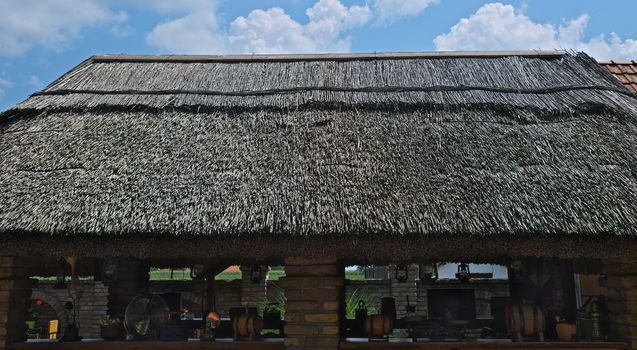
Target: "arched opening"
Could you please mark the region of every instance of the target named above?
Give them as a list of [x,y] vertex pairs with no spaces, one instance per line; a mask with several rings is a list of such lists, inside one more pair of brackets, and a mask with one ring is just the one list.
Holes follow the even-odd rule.
[[32,292],[29,311],[31,311],[30,317],[30,321],[33,321],[33,329],[38,330],[40,338],[48,338],[49,334],[49,322],[52,320],[59,320],[57,338],[61,337],[61,332],[68,324],[68,313],[62,302],[61,302],[51,294],[38,290],[33,290]]

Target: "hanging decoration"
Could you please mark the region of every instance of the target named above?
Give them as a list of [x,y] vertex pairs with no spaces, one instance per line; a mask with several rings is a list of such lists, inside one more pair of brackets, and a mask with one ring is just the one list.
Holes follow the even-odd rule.
[[437,263],[432,263],[430,264],[420,264],[419,269],[419,277],[421,281],[434,281],[438,279],[438,274]]
[[399,283],[403,283],[407,281],[409,276],[408,275],[408,268],[406,264],[400,263],[402,264],[397,265],[396,270],[396,279]]
[[456,274],[456,278],[460,281],[463,282],[467,282],[471,279],[471,275],[469,265],[464,263],[462,263],[458,265],[458,269]]
[[116,281],[118,277],[118,262],[117,258],[110,256],[106,256],[103,261],[102,272],[102,282],[107,285]]
[[203,262],[201,261],[196,261],[191,268],[190,272],[190,276],[193,280],[200,281],[204,280],[205,274],[205,266]]

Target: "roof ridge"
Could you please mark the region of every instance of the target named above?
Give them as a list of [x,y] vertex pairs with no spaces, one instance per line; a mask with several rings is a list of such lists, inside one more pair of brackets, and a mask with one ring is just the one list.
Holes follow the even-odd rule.
[[637,65],[637,63],[635,60],[625,61],[610,60],[608,61],[598,61],[598,64],[603,65]]
[[336,60],[367,60],[437,58],[492,58],[516,56],[521,57],[560,57],[568,53],[564,50],[527,50],[525,51],[445,51],[423,52],[387,52],[351,53],[305,54],[279,54],[267,55],[263,54],[241,55],[128,55],[124,54],[108,55],[96,55],[89,59],[93,62],[183,62],[187,63],[210,62],[249,62],[272,61],[313,61]]

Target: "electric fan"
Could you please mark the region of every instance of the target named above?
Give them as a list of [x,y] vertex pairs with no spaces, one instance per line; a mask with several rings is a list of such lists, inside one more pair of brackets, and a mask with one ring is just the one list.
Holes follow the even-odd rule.
[[144,293],[133,298],[126,308],[125,313],[124,326],[129,336],[136,340],[147,339],[157,339],[159,328],[167,321],[166,314],[170,311],[168,305],[164,299],[158,295],[149,293]]

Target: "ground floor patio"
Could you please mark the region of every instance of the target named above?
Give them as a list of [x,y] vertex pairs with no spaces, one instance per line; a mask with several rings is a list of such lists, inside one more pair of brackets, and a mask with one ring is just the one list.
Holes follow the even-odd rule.
[[[218,310],[214,276],[229,265],[230,261],[206,257],[166,258],[102,257],[98,260],[89,257],[69,258],[33,255],[20,257],[4,256],[0,258],[0,348],[15,349],[327,349],[637,349],[637,260],[626,256],[610,258],[571,258],[567,259],[531,257],[499,258],[509,271],[509,285],[507,298],[490,297],[492,317],[476,317],[476,301],[470,300],[473,310],[470,316],[463,316],[466,308],[455,308],[449,301],[450,295],[458,294],[455,300],[463,300],[461,284],[470,283],[457,276],[459,282],[426,282],[429,271],[423,275],[423,266],[431,266],[429,261],[418,259],[392,261],[389,273],[393,279],[411,278],[413,287],[402,286],[400,280],[392,290],[393,308],[369,308],[362,316],[347,310],[352,298],[346,290],[351,283],[345,276],[345,266],[353,263],[351,259],[326,256],[318,257],[290,257],[278,259],[244,259],[236,261],[252,263],[243,271],[242,294],[262,304],[250,281],[262,285],[268,265],[279,264],[284,266],[285,276],[276,282],[284,293],[285,301],[277,320],[268,319],[261,306],[253,305],[254,312],[240,299],[234,302],[240,310],[244,305],[246,328],[256,322],[248,315],[255,314],[263,324],[260,328],[276,328],[275,333],[252,334],[247,329],[238,337],[232,315],[221,314],[214,341],[202,336],[209,328],[203,317],[197,319],[172,318],[167,308],[164,316],[175,321],[169,331],[175,334],[161,338],[158,332],[143,338],[124,337],[110,341],[95,338],[63,339],[71,320],[60,326],[59,334],[51,339],[27,339],[30,301],[38,283],[34,276],[50,276],[52,280],[59,272],[60,262],[64,262],[70,277],[65,280],[71,296],[73,288],[82,289],[74,284],[76,276],[98,273],[108,291],[107,314],[113,319],[127,317],[127,307],[136,296],[148,292],[150,266],[192,266],[192,280],[185,288],[199,300],[202,316]],[[602,312],[583,305],[582,295],[576,296],[572,285],[574,273],[587,273],[603,276],[604,304]],[[588,333],[576,334],[568,341],[560,340],[556,332],[555,315],[565,323],[579,326],[582,319],[588,320]],[[429,291],[429,310],[423,314],[414,306],[418,301],[403,300],[402,294],[425,285]],[[373,322],[390,319],[392,328],[403,332],[393,333]],[[90,302],[80,298],[68,300],[86,308]],[[180,335],[179,329],[188,328],[198,336]],[[535,305],[532,312],[522,311],[523,305]],[[437,304],[451,305],[444,311],[437,311]],[[510,312],[519,307],[517,322]],[[421,271],[409,269],[403,266],[418,266]],[[591,321],[597,330],[590,333]],[[499,305],[509,311],[504,316]],[[478,334],[470,337],[469,332],[477,330]],[[464,273],[459,265],[458,274]]]

